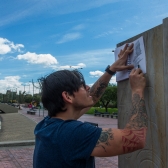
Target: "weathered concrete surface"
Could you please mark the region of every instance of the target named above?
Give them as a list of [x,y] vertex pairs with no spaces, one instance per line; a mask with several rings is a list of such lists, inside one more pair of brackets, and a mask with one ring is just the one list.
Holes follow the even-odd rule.
[[0,142],[4,142],[7,143],[9,141],[18,141],[33,140],[35,139],[34,134],[34,129],[36,125],[36,123],[35,122],[20,114],[16,113],[10,113],[8,114],[1,114],[2,121],[1,123],[0,138]]
[[[166,124],[165,127],[166,131],[165,136],[166,141],[168,142],[168,124],[167,120],[168,122],[168,18],[167,18],[163,20],[163,26],[164,24],[163,29],[163,51],[164,59],[163,57],[164,61],[163,59],[164,63],[164,85],[165,83],[164,88],[165,95],[164,93],[165,105],[164,103],[165,109],[165,116],[166,114],[165,118],[166,122],[165,120]],[[166,151],[167,151],[166,155],[167,163],[168,161],[168,143],[167,144],[165,147]],[[168,168],[168,163],[166,165]]]
[[[163,21],[163,24],[136,36],[121,43],[117,45],[118,47],[128,42],[131,42],[143,35],[146,55],[147,71],[146,78],[147,76],[147,86],[145,92],[145,99],[147,111],[149,118],[147,138],[147,141],[145,149],[125,155],[119,156],[119,168],[136,168],[134,167],[143,168],[168,168],[168,144],[167,142],[168,140],[166,136],[168,133],[168,127],[166,122],[168,110],[168,48],[168,18]],[[118,101],[119,109],[118,124],[119,128],[123,128],[128,120],[130,112],[131,106],[131,92],[128,79],[124,81],[118,82]]]
[[0,110],[1,110],[6,113],[17,113],[18,112],[18,108],[16,108],[12,106],[2,103],[0,103]]

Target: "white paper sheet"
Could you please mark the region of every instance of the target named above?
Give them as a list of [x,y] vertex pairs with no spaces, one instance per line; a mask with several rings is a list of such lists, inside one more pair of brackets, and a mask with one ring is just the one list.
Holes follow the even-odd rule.
[[[146,58],[144,46],[143,37],[141,37],[136,40],[128,44],[134,43],[134,48],[133,52],[129,55],[127,61],[127,65],[132,64],[134,65],[134,68],[138,68],[138,64],[140,69],[141,68],[144,74],[145,72],[146,74]],[[123,71],[118,71],[116,74],[116,82],[118,82],[129,78],[129,75],[131,71],[129,70],[125,70]],[[117,48],[116,49],[114,53],[115,55],[115,60],[118,60],[118,55],[120,51],[120,50],[124,48],[125,44],[124,45]]]

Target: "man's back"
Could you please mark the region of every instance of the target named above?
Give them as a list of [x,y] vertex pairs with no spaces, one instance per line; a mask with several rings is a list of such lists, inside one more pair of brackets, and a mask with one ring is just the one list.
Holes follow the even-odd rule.
[[83,123],[79,121],[73,120],[66,120],[66,121],[56,118],[47,117],[37,125],[35,129],[36,142],[33,161],[33,167],[36,168],[63,168],[73,167],[73,168],[77,167],[84,168],[93,168],[95,164],[94,161],[94,157],[90,156],[99,138],[101,133],[101,129],[93,126],[87,123]]

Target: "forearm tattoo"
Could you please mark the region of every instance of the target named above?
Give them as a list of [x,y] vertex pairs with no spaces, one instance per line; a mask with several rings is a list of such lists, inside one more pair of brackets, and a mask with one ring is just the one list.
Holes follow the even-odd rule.
[[102,131],[100,136],[97,142],[96,147],[102,147],[106,153],[106,146],[110,146],[110,144],[109,140],[113,140],[114,139],[112,130],[110,127],[108,130],[104,131]]
[[133,105],[131,115],[129,121],[126,126],[124,130],[122,130],[123,134],[122,139],[123,145],[123,149],[124,153],[132,152],[133,151],[138,149],[140,141],[144,141],[146,137],[146,133],[148,125],[148,120],[147,113],[145,105],[145,102],[143,98],[139,98],[141,97],[137,94],[134,94],[132,99],[132,103]]
[[132,100],[133,108],[132,106],[132,111],[130,117],[130,119],[127,125],[126,124],[126,128],[133,129],[139,129],[143,127],[147,127],[148,125],[148,118],[146,109],[145,102],[143,98],[139,98],[141,97],[137,94],[134,94]]
[[137,150],[139,145],[140,141],[144,141],[145,140],[147,128],[142,128],[138,130],[133,130],[125,129],[121,131],[124,133],[124,136],[122,136],[123,148],[123,152],[126,153],[131,152]]
[[109,83],[104,82],[104,81],[100,79],[91,87],[90,92],[91,97],[92,95],[93,101],[95,101],[101,97],[105,90],[108,84]]

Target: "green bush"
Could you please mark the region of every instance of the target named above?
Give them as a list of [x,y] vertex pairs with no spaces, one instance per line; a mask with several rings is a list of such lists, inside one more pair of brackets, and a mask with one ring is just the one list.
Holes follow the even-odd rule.
[[[96,107],[92,107],[89,111],[86,112],[86,114],[94,114],[94,111],[97,110],[99,112],[103,112],[101,113],[105,112],[105,108]],[[108,112],[111,114],[115,112],[118,112],[118,109],[116,108],[108,108]]]

